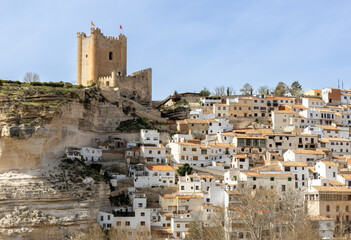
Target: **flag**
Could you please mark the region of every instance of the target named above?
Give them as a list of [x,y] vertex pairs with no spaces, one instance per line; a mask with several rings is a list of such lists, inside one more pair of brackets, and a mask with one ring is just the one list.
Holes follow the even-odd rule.
[[91,25],[95,27],[94,23],[91,21]]
[[120,29],[123,29],[121,25],[120,24]]

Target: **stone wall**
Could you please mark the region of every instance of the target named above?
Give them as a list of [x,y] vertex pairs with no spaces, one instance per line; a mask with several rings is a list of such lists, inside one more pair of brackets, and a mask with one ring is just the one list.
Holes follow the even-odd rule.
[[119,87],[121,96],[128,98],[140,103],[151,106],[152,100],[152,70],[153,69],[149,68],[144,70],[136,72],[129,76],[125,78],[121,77],[119,78],[117,75],[117,84],[115,84]]

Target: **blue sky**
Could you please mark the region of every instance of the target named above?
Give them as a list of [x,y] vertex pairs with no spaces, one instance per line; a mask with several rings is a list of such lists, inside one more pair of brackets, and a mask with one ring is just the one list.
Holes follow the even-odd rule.
[[202,1],[192,0],[136,0],[116,1],[64,0],[58,1],[36,0],[0,0],[0,20],[1,24],[0,51],[0,79],[22,80],[25,73],[30,71],[38,73],[43,81],[61,81],[74,82],[76,75],[76,32],[89,32],[91,19],[106,35],[119,35],[119,25],[123,26],[123,33],[128,37],[128,74],[149,67],[153,68],[153,100],[163,99],[174,92],[199,91],[205,86],[210,89],[220,86],[232,86],[237,92],[247,82],[253,85],[255,89],[263,85],[274,87],[280,80],[290,84],[297,79],[305,90],[312,88],[337,87],[337,78],[344,80],[344,88],[351,88],[351,1],[301,0],[261,0],[252,1],[240,0]]

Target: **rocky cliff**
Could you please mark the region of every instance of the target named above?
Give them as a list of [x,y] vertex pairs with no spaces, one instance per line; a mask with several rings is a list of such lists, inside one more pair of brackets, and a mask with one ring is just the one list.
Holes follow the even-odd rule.
[[66,146],[94,146],[94,139],[99,137],[103,139],[119,132],[121,122],[133,121],[133,119],[146,117],[155,121],[163,121],[155,111],[130,100],[119,96],[119,91],[104,90],[97,87],[83,89],[73,88],[60,88],[25,85],[8,84],[0,87],[0,235],[0,239],[30,239],[38,236],[38,232],[47,226],[59,227],[61,236],[56,239],[62,239],[63,235],[68,235],[75,229],[85,228],[96,221],[97,212],[103,206],[109,205],[109,186],[102,177],[80,162],[61,161]]
[[55,239],[60,239],[71,234],[75,229],[83,229],[89,226],[96,221],[96,217],[100,208],[110,204],[108,199],[110,192],[109,186],[106,183],[101,175],[81,162],[64,160],[53,162],[44,169],[40,169],[23,172],[24,171],[10,171],[0,175],[0,235],[1,239],[30,239],[41,234],[45,226],[50,226],[60,230]]

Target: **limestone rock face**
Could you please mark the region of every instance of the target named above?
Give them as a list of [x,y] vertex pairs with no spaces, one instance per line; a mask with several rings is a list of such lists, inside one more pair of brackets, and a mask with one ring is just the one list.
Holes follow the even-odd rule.
[[110,190],[108,184],[103,180],[102,176],[95,173],[92,177],[86,175],[89,174],[87,166],[80,166],[80,164],[76,161],[57,164],[48,168],[39,170],[21,171],[10,171],[0,175],[0,238],[13,239],[30,239],[31,234],[39,234],[38,231],[42,231],[43,226],[49,225],[55,227],[59,227],[61,231],[57,239],[62,239],[63,234],[69,235],[73,230],[86,228],[96,221],[96,217],[100,208],[109,204],[108,198],[110,194]]
[[[77,147],[91,145],[94,138],[97,138],[107,133],[116,132],[120,122],[131,118],[124,114],[120,105],[109,95],[110,101],[103,97],[104,92],[101,91],[100,99],[86,97],[79,101],[75,100],[62,104],[60,107],[45,123],[17,124],[7,118],[2,119],[3,126],[1,131],[0,144],[0,171],[4,171],[16,169],[32,169],[43,166],[49,161],[54,161],[63,156],[65,147],[68,146],[75,146]],[[46,118],[46,112],[34,111],[32,109],[31,118],[35,117],[40,118],[43,114]],[[27,108],[19,110],[21,115],[26,115]]]

